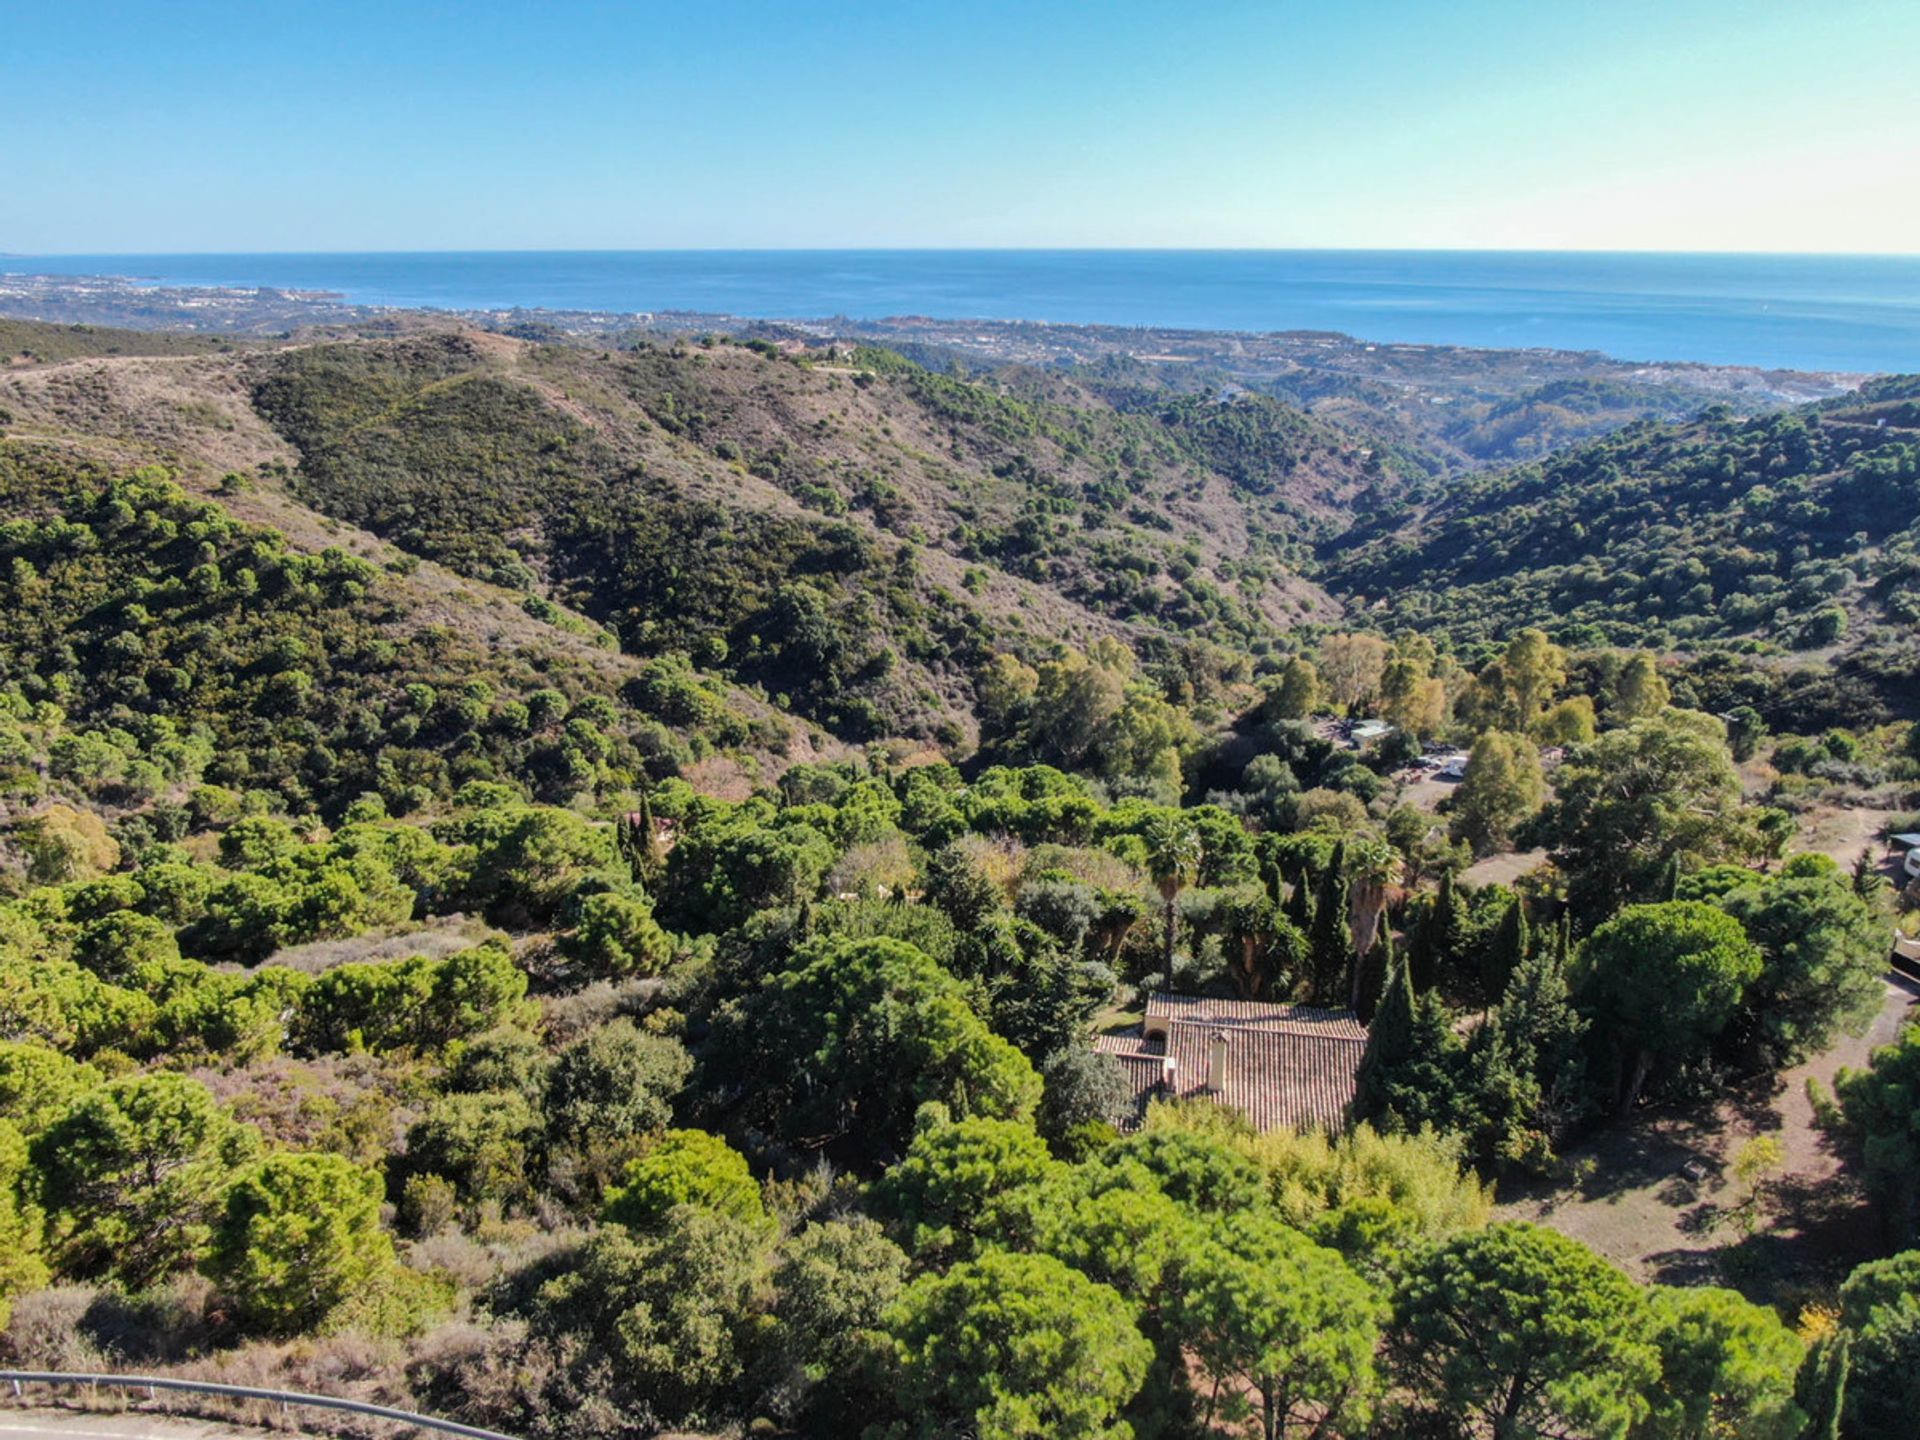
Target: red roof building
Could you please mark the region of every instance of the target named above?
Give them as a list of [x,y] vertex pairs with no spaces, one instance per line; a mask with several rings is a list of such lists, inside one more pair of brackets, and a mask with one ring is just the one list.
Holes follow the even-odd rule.
[[1344,1129],[1356,1089],[1356,1076],[1367,1038],[1366,1029],[1349,1010],[1156,993],[1148,1001],[1144,1023],[1137,1032],[1096,1037],[1095,1050],[1115,1058],[1131,1083],[1135,1107],[1122,1128],[1134,1128],[1154,1098],[1207,1097],[1243,1112],[1258,1131],[1315,1129],[1331,1133]]

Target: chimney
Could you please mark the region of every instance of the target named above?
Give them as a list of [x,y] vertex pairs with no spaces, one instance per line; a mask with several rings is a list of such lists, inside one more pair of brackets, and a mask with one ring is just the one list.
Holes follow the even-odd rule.
[[1173,1055],[1169,1054],[1163,1059],[1161,1084],[1166,1094],[1170,1096],[1177,1094],[1176,1074],[1177,1070],[1177,1061]]
[[1207,1088],[1217,1095],[1223,1090],[1226,1077],[1229,1037],[1225,1028],[1214,1032],[1209,1042]]

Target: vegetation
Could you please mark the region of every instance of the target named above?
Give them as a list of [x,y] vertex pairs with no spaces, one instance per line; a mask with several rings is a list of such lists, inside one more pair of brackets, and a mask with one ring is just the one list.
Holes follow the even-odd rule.
[[1520,625],[1548,625],[1587,642],[1653,646],[1748,636],[1788,648],[1823,648],[1847,633],[1850,608],[1904,624],[1916,469],[1915,431],[1901,419],[1910,410],[1914,384],[1904,379],[1872,383],[1856,396],[1781,415],[1741,421],[1722,411],[1691,426],[1639,424],[1533,465],[1475,476],[1451,490],[1420,526],[1397,515],[1344,537],[1334,565],[1341,587],[1385,599],[1392,622],[1440,629],[1461,643],[1489,639]]
[[[1449,485],[1407,532],[1480,586],[1439,565],[1349,630],[1301,619],[1309,544],[1345,496],[1398,483],[1341,434],[1269,401],[1097,399],[1067,380],[961,378],[879,351],[829,357],[720,342],[609,353],[433,333],[233,356],[298,469],[99,468],[38,437],[0,452],[0,1349],[21,1365],[243,1366],[273,1376],[352,1351],[389,1392],[483,1427],[570,1440],[700,1430],[884,1437],[1767,1437],[1904,1434],[1920,1333],[1912,1252],[1868,1264],[1787,1315],[1718,1288],[1644,1285],[1555,1230],[1490,1219],[1493,1184],[1565,1177],[1567,1149],[1644,1109],[1767,1086],[1876,1012],[1895,898],[1870,870],[1790,852],[1800,807],[1827,785],[1890,799],[1920,778],[1912,736],[1864,710],[1845,725],[1789,726],[1842,691],[1796,692],[1754,654],[1667,654],[1671,643],[1787,639],[1704,619],[1707,601],[1808,581],[1810,611],[1897,605],[1895,506],[1862,520],[1866,487],[1902,487],[1899,385],[1797,417],[1630,430],[1518,472]],[[1254,1128],[1211,1098],[1148,1104],[1094,1039],[1162,990],[1349,1010],[1370,1027],[1348,1125],[1335,1134]],[[1839,1081],[1821,1111],[1899,1250],[1920,1238],[1914,1029]],[[1630,597],[1530,608],[1550,539],[1643,565]],[[1377,537],[1329,560],[1337,584],[1405,574]],[[1670,564],[1640,545],[1691,549],[1710,572],[1667,609]],[[1444,800],[1418,767],[1429,744],[1465,760]],[[1525,848],[1549,859],[1511,884],[1469,882]],[[1602,520],[1660,502],[1674,534]],[[1730,547],[1770,554],[1719,590]],[[479,624],[451,596],[514,598]]]

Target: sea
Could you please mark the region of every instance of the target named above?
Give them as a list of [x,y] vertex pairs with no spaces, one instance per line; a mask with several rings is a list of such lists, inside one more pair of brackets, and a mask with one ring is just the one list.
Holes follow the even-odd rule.
[[1307,250],[924,250],[460,252],[3,256],[0,272],[123,276],[168,286],[236,286],[328,291],[356,304],[465,310],[539,309],[625,313],[688,311],[767,319],[934,317],[1241,331],[1325,330],[1373,341],[1596,351],[1632,361],[1687,361],[1856,372],[1920,371],[1920,256],[1763,255]]

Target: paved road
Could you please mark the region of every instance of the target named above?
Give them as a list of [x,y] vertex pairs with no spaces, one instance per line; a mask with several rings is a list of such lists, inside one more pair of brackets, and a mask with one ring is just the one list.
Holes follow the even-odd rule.
[[[83,1413],[29,1409],[8,1406],[0,1408],[0,1440],[264,1440],[269,1433],[192,1420],[120,1414]],[[284,1437],[290,1432],[277,1432]]]

